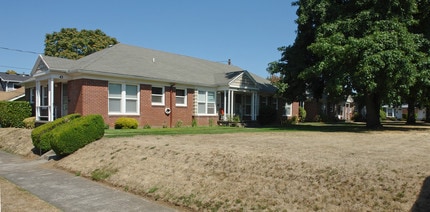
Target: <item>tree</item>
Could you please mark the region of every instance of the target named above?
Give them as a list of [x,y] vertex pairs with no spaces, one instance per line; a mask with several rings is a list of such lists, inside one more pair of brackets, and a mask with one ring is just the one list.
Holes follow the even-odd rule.
[[13,70],[7,70],[5,73],[12,75],[16,74],[15,75],[18,73],[17,72]]
[[79,31],[75,28],[62,28],[60,32],[54,32],[51,34],[46,34],[45,43],[45,50],[44,55],[72,59],[78,59],[95,52],[106,48],[119,42],[116,39],[108,36],[105,33],[98,29],[94,30],[84,30]]
[[[401,94],[409,95],[422,69],[418,62],[428,58],[427,52],[422,52],[423,36],[413,33],[408,29],[416,22],[413,15],[417,12],[415,1],[398,0],[378,1],[357,0],[357,1],[302,0],[296,3],[299,7],[298,11],[307,7],[311,11],[320,11],[304,18],[311,20],[318,20],[318,24],[314,24],[315,39],[305,45],[307,51],[314,55],[311,65],[302,64],[297,79],[309,82],[309,80],[319,78],[322,92],[330,97],[334,98],[355,92],[364,98],[367,113],[366,115],[367,127],[372,128],[381,127],[379,111],[382,103],[389,104],[400,101],[398,97]],[[284,76],[296,71],[284,64],[285,69],[281,70]],[[305,89],[310,90],[310,82]],[[302,20],[302,13],[297,20]],[[288,53],[286,48],[283,55]],[[299,28],[302,23],[298,22]],[[298,37],[302,35],[298,33]]]

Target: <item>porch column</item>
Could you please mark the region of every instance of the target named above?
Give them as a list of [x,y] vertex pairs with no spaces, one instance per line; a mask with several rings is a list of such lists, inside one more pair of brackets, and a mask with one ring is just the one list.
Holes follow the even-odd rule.
[[258,118],[259,112],[260,102],[259,95],[256,91],[255,96],[255,111],[256,121]]
[[49,78],[48,81],[48,121],[53,121],[54,119],[54,82],[53,78]]
[[40,81],[38,80],[36,80],[35,95],[35,105],[34,107],[35,111],[36,121],[40,121]]
[[224,104],[223,106],[224,112],[224,116],[223,114],[222,120],[225,121],[227,120],[227,94],[228,90],[224,90],[224,98],[223,96],[224,100]]
[[255,92],[252,92],[251,97],[251,120],[254,120],[252,121],[256,120],[255,115]]
[[230,117],[233,118],[234,116],[234,92],[235,91],[231,90],[231,99],[230,104],[231,106],[230,115],[231,113]]

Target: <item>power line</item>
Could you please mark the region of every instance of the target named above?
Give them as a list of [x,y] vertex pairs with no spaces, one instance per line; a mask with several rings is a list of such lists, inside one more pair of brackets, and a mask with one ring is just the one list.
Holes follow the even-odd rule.
[[0,65],[0,67],[5,68],[17,69],[32,70],[31,68],[26,68],[20,67],[10,66]]
[[0,45],[0,49],[11,51],[19,52],[23,53],[38,54],[36,55],[42,54],[44,53],[40,53],[33,51],[23,50],[19,49],[15,49],[6,47],[1,47]]

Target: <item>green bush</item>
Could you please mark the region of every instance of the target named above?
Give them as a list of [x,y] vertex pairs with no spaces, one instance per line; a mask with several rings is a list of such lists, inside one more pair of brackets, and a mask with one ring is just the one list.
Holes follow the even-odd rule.
[[384,110],[380,110],[380,119],[382,120],[386,120],[387,116],[386,118],[386,114]]
[[47,151],[51,150],[50,141],[43,140],[42,137],[45,134],[49,132],[58,126],[62,125],[69,122],[74,119],[81,117],[81,115],[79,114],[71,114],[57,119],[52,122],[49,122],[40,126],[35,128],[31,133],[31,136],[33,144],[37,149],[43,152],[47,152]]
[[42,138],[43,139],[49,140],[51,147],[58,156],[63,156],[71,154],[77,150],[94,141],[99,139],[103,137],[104,133],[104,127],[105,123],[101,115],[89,115],[80,118],[74,119],[69,122],[59,126],[55,128],[50,132],[43,135]]
[[306,111],[303,107],[299,107],[299,118],[300,122],[305,122],[306,116],[306,114],[307,116]]
[[27,118],[23,120],[24,126],[25,128],[30,129],[34,129],[35,127],[35,117],[30,117],[28,118]]
[[0,101],[0,127],[12,127],[21,128],[25,127],[23,121],[25,119],[31,116],[31,112],[32,110],[30,105],[29,102],[23,101],[17,101],[13,102],[5,101]]
[[133,118],[121,117],[122,118],[118,118],[115,122],[115,124],[114,128],[117,129],[136,129],[138,128],[138,124],[137,120]]
[[192,127],[197,127],[198,125],[198,123],[196,119],[194,117],[192,120]]
[[176,123],[175,127],[178,128],[182,127],[183,123],[183,121],[182,120],[178,120]]

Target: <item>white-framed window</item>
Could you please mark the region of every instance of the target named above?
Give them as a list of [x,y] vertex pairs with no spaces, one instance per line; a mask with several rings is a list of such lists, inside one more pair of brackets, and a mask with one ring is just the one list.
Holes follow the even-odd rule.
[[108,96],[109,100],[108,102],[109,114],[128,114],[132,115],[139,114],[139,85],[134,85],[115,83],[109,83],[108,88],[109,92]]
[[389,107],[387,108],[386,109],[386,116],[389,117],[395,117],[394,113],[394,109]]
[[8,82],[10,83],[6,82],[6,91],[10,91],[17,90],[15,88],[15,84],[10,82]]
[[164,91],[164,87],[159,87],[153,86],[152,88],[152,92],[151,97],[152,105],[164,105],[164,97],[165,93]]
[[284,110],[284,116],[292,116],[292,104],[285,103]]
[[48,87],[42,87],[41,97],[42,101],[40,102],[41,104],[41,106],[48,106]]
[[252,103],[252,99],[251,95],[246,95],[244,96],[245,104],[245,115],[251,115],[251,111],[252,105],[251,107]]
[[268,104],[268,97],[262,96],[260,98],[260,104],[264,106],[267,106]]
[[35,88],[30,88],[29,91],[29,100],[30,104],[34,104],[35,99],[34,96],[35,98],[35,94],[34,91],[35,93]]
[[272,101],[272,107],[277,110],[278,110],[278,98],[273,98]]
[[202,90],[198,91],[198,96],[197,100],[198,104],[198,114],[206,114],[215,115],[216,113],[216,92],[212,91],[207,91]]
[[187,89],[176,88],[176,106],[187,106]]

